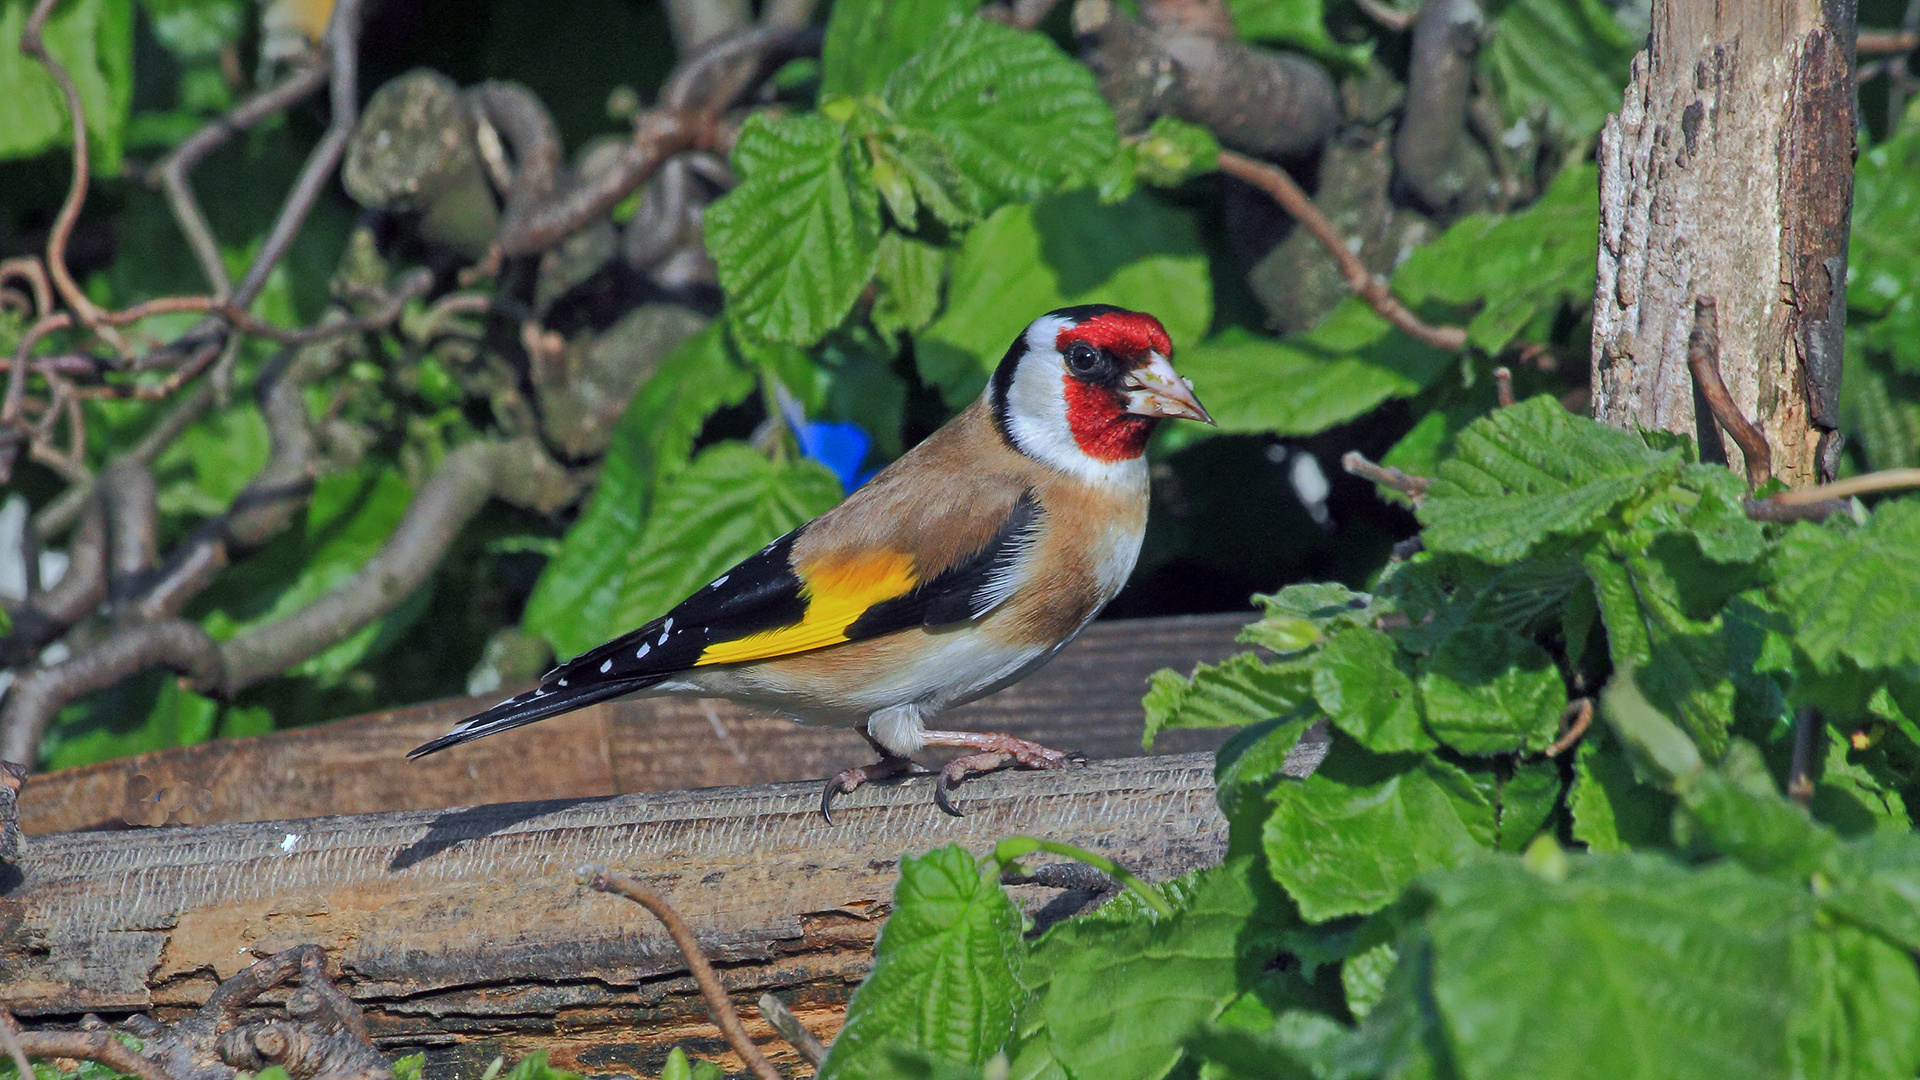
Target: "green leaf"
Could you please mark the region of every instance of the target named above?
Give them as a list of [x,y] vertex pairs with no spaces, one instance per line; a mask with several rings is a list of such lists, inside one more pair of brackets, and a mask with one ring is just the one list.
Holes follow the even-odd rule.
[[1544,344],[1561,309],[1590,306],[1594,289],[1598,227],[1598,185],[1595,167],[1578,163],[1563,169],[1536,203],[1513,214],[1477,214],[1461,219],[1434,241],[1417,247],[1393,276],[1393,291],[1415,309],[1433,302],[1459,309],[1480,308],[1467,326],[1469,343],[1490,354],[1500,353],[1520,338]]
[[876,273],[879,289],[870,312],[870,318],[876,330],[889,337],[905,332],[917,332],[931,322],[939,309],[947,256],[946,249],[889,230],[880,239],[877,255]]
[[177,679],[155,675],[152,681],[132,680],[145,686],[124,685],[63,710],[42,746],[42,767],[49,770],[69,768],[152,751],[199,744],[215,736],[221,704],[180,686]]
[[1575,758],[1574,781],[1567,800],[1572,817],[1572,836],[1596,853],[1671,846],[1672,837],[1671,823],[1676,802],[1670,794],[1636,781],[1632,765],[1623,746],[1603,730],[1590,730],[1581,742]]
[[[52,57],[62,65],[75,84],[86,120],[94,174],[114,176],[119,171],[123,136],[132,94],[132,5],[122,0],[69,0],[56,6],[44,25],[43,40]],[[21,35],[33,4],[30,0],[0,0],[0,101],[7,103],[0,111],[0,159],[33,156],[55,146],[72,144],[66,99],[44,65],[20,52]]]
[[1379,630],[1364,628],[1345,631],[1335,636],[1313,660],[1313,683],[1315,699],[1332,721],[1372,752],[1387,753],[1433,749],[1436,744],[1421,723],[1420,697],[1409,675],[1409,665],[1391,639]]
[[839,0],[831,7],[821,58],[820,95],[858,96],[879,91],[891,75],[938,32],[966,21],[976,5],[972,0]]
[[1574,416],[1551,397],[1541,396],[1489,414],[1460,432],[1455,455],[1443,463],[1418,513],[1429,550],[1458,552],[1495,563],[1515,562],[1552,536],[1573,536],[1591,529],[1623,505],[1676,478],[1683,460],[1678,453],[1649,450],[1634,434]]
[[1619,110],[1631,60],[1641,43],[1621,26],[1608,6],[1598,0],[1510,0],[1494,18],[1492,39],[1482,53],[1482,70],[1488,74],[1509,118],[1517,121],[1543,105],[1552,121],[1569,138],[1578,140],[1598,132],[1609,113]]
[[1156,733],[1165,729],[1230,727],[1256,723],[1284,714],[1311,700],[1311,669],[1302,663],[1269,663],[1250,652],[1235,655],[1218,664],[1199,664],[1191,677],[1183,677],[1168,668],[1152,674],[1143,704],[1147,716],[1143,746],[1150,750]]
[[1102,202],[1121,202],[1134,192],[1136,183],[1144,183],[1159,187],[1175,187],[1194,177],[1214,171],[1217,167],[1220,146],[1209,129],[1167,116],[1155,118],[1146,132],[1122,138],[1119,151],[1100,175],[1099,192]]
[[393,1080],[421,1080],[421,1075],[425,1060],[425,1052],[418,1052],[394,1060],[391,1065]]
[[[1920,394],[1910,390],[1911,380],[1898,380],[1864,359],[1857,348],[1849,348],[1841,385],[1841,427],[1858,444],[1870,468],[1875,470],[1920,467]],[[1920,322],[1911,337],[1902,339],[1920,342]],[[1914,370],[1920,370],[1920,359],[1915,359]],[[1849,338],[1849,345],[1856,344],[1856,338]]]
[[[1920,109],[1910,103],[1904,119],[1886,140],[1862,152],[1856,165],[1852,232],[1849,243],[1848,305],[1859,314],[1869,317],[1858,322],[1872,346],[1890,353],[1898,370],[1920,374],[1920,254],[1905,238],[1920,234],[1920,122]],[[1843,396],[1853,375],[1849,370],[1842,382]]]
[[894,909],[876,944],[873,970],[850,1000],[846,1021],[819,1073],[822,1080],[892,1076],[889,1046],[921,1052],[943,1062],[977,1066],[1005,1045],[1013,1032],[1015,1011],[1023,999],[1021,917],[994,879],[983,878],[973,857],[957,846],[945,846],[918,858],[903,858]]
[[1372,913],[1392,901],[1415,876],[1432,869],[1454,867],[1495,842],[1495,810],[1461,769],[1427,755],[1375,756],[1337,735],[1327,758],[1313,775],[1296,783],[1281,783],[1268,795],[1275,807],[1264,828],[1264,845],[1272,874],[1295,900],[1303,917],[1317,922],[1343,915]]
[[214,413],[183,431],[179,437],[162,451],[152,466],[158,488],[157,507],[163,514],[209,518],[222,516],[270,457],[270,439],[264,419],[253,403],[236,403],[231,407]]
[[1334,65],[1353,67],[1364,63],[1371,51],[1368,45],[1341,45],[1333,39],[1326,29],[1322,0],[1229,0],[1229,7],[1235,28],[1242,39],[1286,45]]
[[1613,553],[1596,551],[1587,557],[1586,565],[1607,631],[1612,662],[1617,670],[1637,669],[1639,686],[1653,706],[1677,719],[1705,757],[1717,758],[1724,748],[1736,704],[1728,641],[1723,617],[1717,612],[1705,620],[1690,617],[1681,589],[1685,574],[1658,550],[1635,552],[1627,540]]
[[247,11],[243,0],[139,0],[151,21],[155,38],[178,59],[188,62],[217,60],[221,50],[235,43],[245,28]]
[[878,195],[869,177],[855,166],[839,126],[816,114],[773,119],[764,113],[752,116],[742,130],[731,160],[742,182],[705,210],[705,234],[735,321],[753,336],[767,340],[809,345],[839,324],[874,273],[880,234]]
[[1463,754],[1483,754],[1544,751],[1557,737],[1558,721],[1567,701],[1563,681],[1551,657],[1539,646],[1507,629],[1471,626],[1446,638],[1426,665],[1419,682],[1428,728],[1434,737]]
[[1201,1023],[1214,1018],[1243,987],[1241,956],[1261,886],[1256,860],[1243,858],[1197,875],[1185,888],[1170,884],[1177,907],[1172,918],[1070,921],[1056,925],[1036,947],[1036,959],[1051,970],[1039,1008],[1054,1057],[1071,1076],[1124,1080],[1161,1080],[1180,1059],[1182,1039]]
[[1376,598],[1335,583],[1305,583],[1285,587],[1273,594],[1255,594],[1251,599],[1265,611],[1262,620],[1244,628],[1237,639],[1244,643],[1255,644],[1279,652],[1299,651],[1317,642],[1322,634],[1349,627],[1372,627],[1388,607]]
[[700,429],[714,409],[739,401],[752,391],[755,379],[729,348],[723,325],[716,323],[673,350],[639,389],[618,422],[591,502],[563,539],[559,553],[546,564],[523,614],[523,629],[548,641],[560,655],[574,655],[627,628],[616,626],[612,610],[619,594],[615,581],[625,575],[629,555],[644,530],[659,482],[684,467]]
[[547,1051],[541,1050],[529,1054],[518,1062],[512,1070],[505,1074],[502,1080],[583,1080],[578,1074],[549,1065]]
[[[840,485],[830,472],[811,459],[777,464],[742,443],[720,443],[706,449],[662,488],[636,542],[624,550],[624,561],[588,600],[580,620],[562,636],[598,643],[658,616],[759,548],[835,505],[841,497]],[[585,616],[605,612],[603,624],[586,624]]]
[[1797,523],[1783,540],[1773,561],[1774,594],[1796,626],[1795,641],[1822,670],[1833,671],[1843,657],[1866,669],[1920,665],[1920,635],[1914,632],[1914,613],[1920,605],[1920,500],[1908,498],[1881,502],[1863,528],[1839,523]]
[[1828,853],[1824,870],[1828,880],[1823,905],[1906,950],[1920,950],[1920,838],[1906,832],[1878,832],[1841,844]]
[[1660,1076],[1666,1078],[1799,1075],[1788,1068],[1790,1032],[1807,997],[1803,983],[1834,982],[1835,973],[1808,969],[1798,954],[1818,937],[1807,893],[1724,864],[1697,873],[1649,856],[1617,855],[1573,859],[1566,879],[1558,884],[1524,870],[1516,859],[1486,860],[1427,882],[1437,907],[1427,922],[1432,944],[1431,991],[1459,1074],[1466,1077]]
[[1181,354],[1178,365],[1183,375],[1191,380],[1224,432],[1313,434],[1362,415],[1387,399],[1415,395],[1449,366],[1450,354],[1417,342],[1394,329],[1363,302],[1349,297],[1311,331],[1282,341],[1260,337],[1233,327]]
[[927,167],[925,150],[937,147],[947,176],[958,186],[948,193],[952,202],[978,216],[1012,200],[1029,200],[1089,181],[1118,149],[1114,116],[1096,90],[1091,71],[1067,57],[1046,37],[975,17],[933,34],[926,45],[888,79],[883,96],[898,123],[932,137],[930,144],[909,143],[907,149]]
[[[285,618],[308,606],[353,576],[383,546],[411,504],[414,493],[397,470],[369,466],[324,477],[316,482],[302,532],[283,536],[222,577],[196,607],[207,612],[205,626],[216,639],[224,640]],[[288,670],[293,674],[333,680],[393,646],[421,613],[430,594],[429,584],[392,612],[326,650]]]
[[[916,342],[921,375],[940,387],[948,404],[957,407],[979,393],[992,369],[1030,320],[1050,310],[1075,304],[1101,302],[1153,313],[1166,327],[1177,349],[1183,349],[1204,333],[1212,317],[1211,277],[1192,216],[1142,194],[1118,206],[1102,206],[1091,193],[1074,193],[1003,207],[969,232],[953,267],[945,312]],[[1206,384],[1200,384],[1201,399],[1208,400]]]

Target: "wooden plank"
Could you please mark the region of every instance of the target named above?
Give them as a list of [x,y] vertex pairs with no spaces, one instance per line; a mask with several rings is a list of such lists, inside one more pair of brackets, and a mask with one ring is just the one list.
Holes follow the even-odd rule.
[[[609,703],[410,763],[403,755],[475,709],[476,699],[456,699],[249,739],[224,740],[29,777],[19,796],[23,831],[29,835],[133,825],[205,824],[472,805],[511,799],[536,800],[822,778],[872,757],[866,743],[850,730],[805,727],[722,701],[658,699]],[[1247,616],[1228,615],[1097,622],[1033,677],[952,715],[956,727],[1010,732],[1097,758],[1138,756],[1143,720],[1140,702],[1148,674],[1165,666],[1182,670],[1238,651],[1233,639]],[[1177,731],[1165,734],[1155,749],[1165,754],[1216,748],[1225,732]]]
[[[961,787],[962,819],[935,810],[927,777],[865,788],[843,799],[830,826],[818,816],[816,782],[284,821],[27,837],[13,882],[0,882],[0,1005],[52,1022],[90,1011],[150,1010],[164,1020],[200,1005],[214,985],[260,956],[310,941],[325,947],[383,1050],[429,1049],[435,1076],[544,1047],[560,1065],[599,1075],[656,1074],[668,1048],[682,1038],[724,1057],[673,945],[640,907],[578,887],[573,876],[582,864],[611,864],[658,889],[689,919],[746,1014],[761,991],[779,992],[819,1034],[832,1034],[851,989],[869,966],[872,942],[897,880],[898,858],[953,841],[980,852],[1009,835],[1029,833],[1097,849],[1157,881],[1219,860],[1227,829],[1214,801],[1209,753],[1098,762],[1053,773],[997,773]],[[1031,907],[1057,902],[1063,894],[1024,885],[1015,891]]]

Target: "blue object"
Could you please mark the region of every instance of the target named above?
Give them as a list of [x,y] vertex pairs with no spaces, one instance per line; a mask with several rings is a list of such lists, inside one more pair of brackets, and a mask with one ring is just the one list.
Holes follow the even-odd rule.
[[861,486],[878,471],[863,468],[873,445],[872,437],[859,426],[853,423],[807,420],[803,407],[795,397],[776,381],[773,386],[776,400],[784,420],[794,435],[803,454],[821,463],[837,477],[846,493],[850,493]]
[[797,440],[804,454],[826,466],[840,481],[844,490],[850,493],[871,478],[877,470],[863,468],[873,445],[872,437],[856,424],[825,421],[802,421],[796,430]]

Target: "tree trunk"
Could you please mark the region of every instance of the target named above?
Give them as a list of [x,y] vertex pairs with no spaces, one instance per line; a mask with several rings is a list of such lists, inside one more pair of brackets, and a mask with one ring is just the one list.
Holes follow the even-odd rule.
[[1605,126],[1600,153],[1600,248],[1594,310],[1593,415],[1608,424],[1673,431],[1700,439],[1703,456],[1745,470],[1726,433],[1716,433],[1693,384],[1686,357],[1698,298],[1717,302],[1720,368],[1735,405],[1767,436],[1775,474],[1794,487],[1829,476],[1837,454],[1838,380],[1844,322],[1846,250],[1852,196],[1854,0],[1729,0],[1723,3],[1655,0],[1649,49],[1636,58],[1622,109]]

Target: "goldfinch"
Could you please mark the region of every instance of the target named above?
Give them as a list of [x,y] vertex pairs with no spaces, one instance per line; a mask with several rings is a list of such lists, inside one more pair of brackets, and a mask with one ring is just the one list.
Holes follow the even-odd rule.
[[1069,755],[1009,735],[934,729],[940,714],[1007,686],[1039,667],[1093,619],[1127,581],[1141,548],[1150,500],[1145,445],[1161,417],[1213,421],[1171,362],[1172,342],[1156,317],[1104,304],[1057,309],[1033,321],[1015,340],[977,401],[834,508],[764,547],[658,619],[556,667],[537,687],[478,714],[408,755],[416,757],[612,698],[637,693],[724,697],[812,722],[856,727],[881,755],[874,764],[846,770],[828,782],[820,805],[829,822],[833,797],[871,780],[918,769],[911,759],[928,746],[966,748],[941,770],[934,793],[941,810],[958,815],[948,793],[964,777],[1009,764],[1048,770],[1068,764]]

